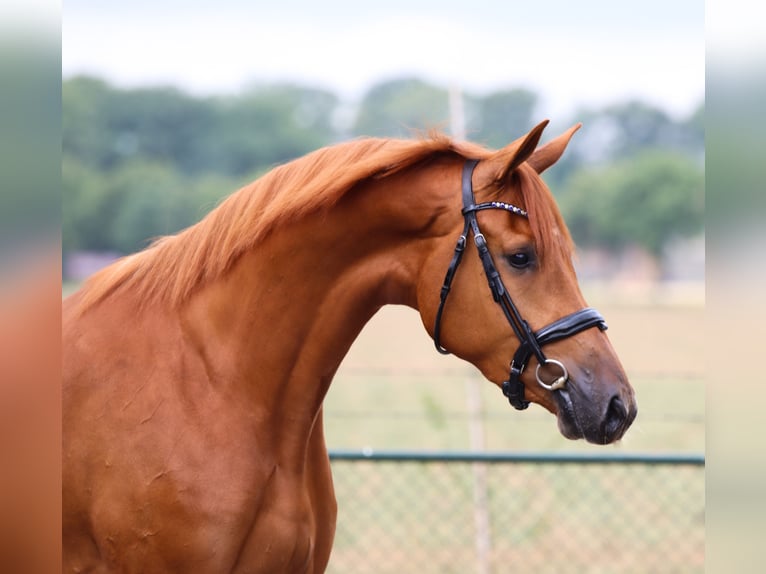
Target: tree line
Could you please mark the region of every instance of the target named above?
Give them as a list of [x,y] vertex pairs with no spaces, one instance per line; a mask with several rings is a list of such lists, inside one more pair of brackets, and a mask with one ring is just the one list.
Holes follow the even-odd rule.
[[[130,252],[144,248],[152,238],[177,231],[197,221],[227,195],[274,166],[330,144],[356,136],[409,137],[416,130],[440,129],[449,133],[449,89],[414,78],[401,78],[377,83],[353,109],[330,91],[292,84],[254,86],[238,96],[197,97],[171,87],[121,89],[93,76],[64,79],[62,87],[62,123],[63,249]],[[636,244],[658,256],[669,239],[702,232],[704,205],[704,102],[687,118],[677,120],[658,107],[631,100],[599,109],[585,109],[549,128],[551,134],[581,120],[585,125],[560,162],[545,175],[578,244],[617,250]],[[462,94],[467,138],[497,149],[517,138],[541,119],[536,114],[540,95],[521,87],[484,94]]]

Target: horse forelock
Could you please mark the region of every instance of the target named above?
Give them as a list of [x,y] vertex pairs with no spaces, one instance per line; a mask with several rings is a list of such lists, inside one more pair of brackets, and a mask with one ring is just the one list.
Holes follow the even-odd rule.
[[257,180],[230,195],[198,223],[174,235],[160,238],[143,251],[126,257],[89,278],[82,291],[80,310],[85,310],[118,290],[133,290],[138,300],[145,304],[161,301],[173,306],[182,303],[201,285],[222,275],[233,266],[239,257],[276,229],[318,210],[330,208],[351,189],[366,180],[383,178],[413,166],[438,154],[452,154],[463,157],[486,158],[491,151],[477,145],[455,141],[443,134],[431,133],[426,137],[410,140],[367,138],[350,141],[323,148],[275,168]]

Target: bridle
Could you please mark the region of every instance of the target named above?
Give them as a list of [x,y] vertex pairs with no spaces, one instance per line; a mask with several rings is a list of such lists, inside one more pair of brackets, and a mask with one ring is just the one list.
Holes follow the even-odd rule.
[[[494,301],[498,303],[520,343],[511,361],[509,379],[502,384],[502,392],[508,398],[511,405],[520,410],[526,409],[530,404],[524,397],[524,387],[521,376],[530,358],[534,355],[538,362],[536,373],[537,382],[544,388],[550,391],[561,389],[565,386],[569,376],[566,367],[560,361],[546,357],[542,349],[544,345],[570,337],[592,327],[597,327],[602,331],[608,328],[600,312],[592,308],[585,308],[559,319],[535,332],[523,318],[509,294],[495,265],[486,241],[478,225],[476,212],[491,209],[501,209],[528,219],[528,212],[514,205],[497,201],[493,201],[476,204],[473,191],[472,180],[473,171],[480,160],[467,160],[462,170],[462,192],[464,227],[458,241],[441,290],[440,301],[435,320],[434,339],[436,349],[443,354],[451,354],[440,342],[442,316],[455,274],[463,256],[469,231],[472,233]],[[540,368],[548,365],[556,366],[562,374],[550,383],[544,382],[540,375]]]

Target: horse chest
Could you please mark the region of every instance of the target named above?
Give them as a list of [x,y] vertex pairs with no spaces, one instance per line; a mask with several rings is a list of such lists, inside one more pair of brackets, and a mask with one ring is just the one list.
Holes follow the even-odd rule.
[[205,433],[188,428],[179,435],[154,435],[152,452],[133,459],[129,465],[119,464],[118,452],[129,447],[114,437],[101,465],[89,464],[92,483],[78,484],[76,489],[88,494],[76,497],[79,507],[72,514],[86,516],[84,522],[89,524],[91,541],[75,545],[81,549],[70,557],[71,571],[95,571],[85,565],[118,566],[126,572],[172,571],[181,572],[321,572],[328,558],[334,523],[334,513],[322,512],[316,498],[332,498],[330,479],[319,485],[306,476],[321,476],[322,472],[299,473],[279,466],[268,456],[259,456],[255,443],[245,439],[245,428],[239,430],[243,438],[222,450],[209,424]]
[[139,495],[120,484],[104,482],[92,492],[97,501],[88,509],[87,519],[92,529],[90,535],[71,547],[78,547],[77,552],[65,557],[66,571],[107,571],[113,567],[126,572],[193,572],[304,573],[315,572],[315,565],[326,563],[329,553],[329,540],[321,540],[334,529],[334,524],[323,524],[308,496],[274,474],[265,480],[247,487],[239,487],[240,478],[219,476],[218,488],[212,488],[211,477],[200,477],[199,481],[189,482],[169,473],[156,479],[151,487]]

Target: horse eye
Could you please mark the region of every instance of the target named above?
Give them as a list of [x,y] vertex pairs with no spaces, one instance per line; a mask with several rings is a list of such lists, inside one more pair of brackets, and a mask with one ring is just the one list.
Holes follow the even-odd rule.
[[511,255],[505,256],[511,266],[518,269],[523,269],[529,266],[531,262],[531,259],[528,253],[523,252],[519,252]]

